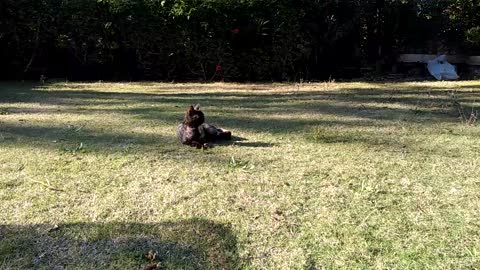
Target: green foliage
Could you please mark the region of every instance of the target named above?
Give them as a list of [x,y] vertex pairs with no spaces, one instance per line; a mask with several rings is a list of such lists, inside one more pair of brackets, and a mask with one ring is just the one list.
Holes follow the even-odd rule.
[[480,48],[480,26],[476,26],[471,28],[466,31],[466,39],[468,43],[469,44],[478,48],[479,46]]
[[469,53],[478,51],[478,19],[480,7],[474,0],[422,1],[391,0],[369,1],[247,0],[243,1],[223,0],[39,0],[4,0],[0,5],[0,56],[3,60],[0,69],[0,78],[37,78],[43,74],[49,77],[67,77],[71,79],[159,79],[168,80],[191,79],[209,80],[215,77],[217,64],[221,66],[226,80],[281,80],[318,79],[341,74],[345,68],[358,68],[362,65],[372,65],[380,61],[388,63],[400,52],[442,53],[446,50]]

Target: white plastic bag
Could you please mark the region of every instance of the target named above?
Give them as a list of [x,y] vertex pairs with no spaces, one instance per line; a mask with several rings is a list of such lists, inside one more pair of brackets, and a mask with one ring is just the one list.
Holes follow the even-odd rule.
[[438,80],[455,80],[459,78],[459,77],[456,72],[455,66],[452,65],[446,61],[446,55],[442,55],[432,60],[428,61],[427,67],[430,74]]

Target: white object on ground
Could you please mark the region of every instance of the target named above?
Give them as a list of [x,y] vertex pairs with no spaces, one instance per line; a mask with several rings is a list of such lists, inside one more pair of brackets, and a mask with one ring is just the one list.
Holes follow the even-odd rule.
[[459,78],[459,76],[457,75],[455,66],[452,65],[446,61],[446,55],[442,55],[432,60],[428,61],[427,67],[430,74],[438,80],[455,80]]

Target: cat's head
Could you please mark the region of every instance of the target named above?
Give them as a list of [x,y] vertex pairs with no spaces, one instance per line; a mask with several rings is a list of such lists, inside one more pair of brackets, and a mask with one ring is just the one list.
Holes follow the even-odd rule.
[[193,105],[189,106],[185,115],[184,121],[183,123],[191,127],[195,127],[195,128],[199,126],[205,122],[205,118],[203,112],[200,111],[200,105],[198,104],[194,106]]

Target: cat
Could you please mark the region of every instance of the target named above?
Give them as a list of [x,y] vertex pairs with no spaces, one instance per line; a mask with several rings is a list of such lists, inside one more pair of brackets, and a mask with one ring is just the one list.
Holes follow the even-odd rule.
[[216,127],[205,122],[205,117],[204,112],[200,111],[200,107],[198,104],[194,106],[190,105],[185,115],[183,122],[178,126],[177,131],[177,136],[181,143],[187,145],[199,148],[208,148],[212,146],[208,143],[214,142],[218,140],[231,140],[231,132],[227,130]]

